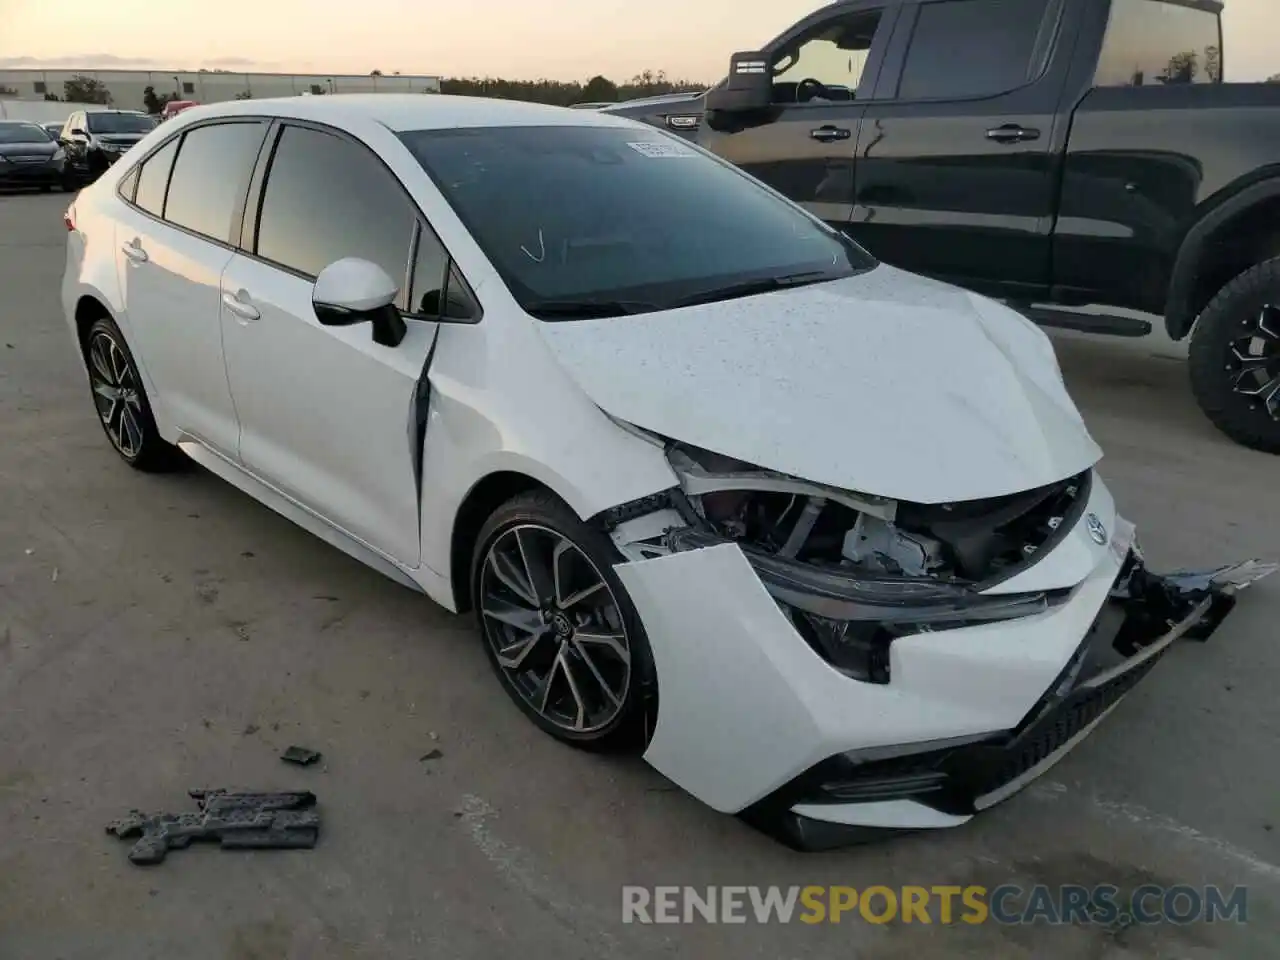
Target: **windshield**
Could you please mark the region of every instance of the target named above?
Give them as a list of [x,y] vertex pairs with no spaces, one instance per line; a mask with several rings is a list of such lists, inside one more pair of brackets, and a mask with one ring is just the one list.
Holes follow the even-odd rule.
[[135,134],[146,133],[153,129],[155,125],[151,118],[143,115],[126,113],[88,113],[87,118],[89,132],[108,134]]
[[400,134],[502,277],[524,310],[548,320],[635,313],[762,292],[773,288],[835,279],[874,267],[877,261],[853,242],[757,184],[731,166],[657,130],[624,127],[559,125],[418,131]]
[[12,144],[27,143],[44,143],[50,141],[50,137],[43,128],[31,123],[0,123],[0,143]]

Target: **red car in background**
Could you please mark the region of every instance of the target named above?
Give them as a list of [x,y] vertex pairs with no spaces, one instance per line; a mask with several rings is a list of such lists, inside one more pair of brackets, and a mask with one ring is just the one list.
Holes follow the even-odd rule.
[[161,116],[162,121],[170,119],[187,109],[199,105],[197,101],[183,100],[174,100],[166,103],[162,111]]

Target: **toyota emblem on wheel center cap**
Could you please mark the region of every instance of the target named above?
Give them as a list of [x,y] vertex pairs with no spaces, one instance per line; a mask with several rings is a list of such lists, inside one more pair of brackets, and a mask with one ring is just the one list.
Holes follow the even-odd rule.
[[564,640],[568,638],[574,633],[572,624],[566,616],[560,612],[556,612],[551,619],[551,624],[557,636]]
[[1095,543],[1102,545],[1106,545],[1108,538],[1106,528],[1096,514],[1091,513],[1086,516],[1086,524],[1089,534]]

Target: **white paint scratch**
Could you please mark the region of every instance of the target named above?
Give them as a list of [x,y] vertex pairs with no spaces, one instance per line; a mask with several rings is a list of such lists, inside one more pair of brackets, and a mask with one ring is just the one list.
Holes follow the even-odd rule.
[[529,896],[578,936],[596,940],[601,957],[621,956],[620,944],[602,925],[608,918],[595,916],[599,911],[564,896],[533,866],[533,858],[528,852],[498,836],[491,828],[490,823],[498,814],[495,808],[480,796],[464,795],[458,814],[473,843],[506,881]]

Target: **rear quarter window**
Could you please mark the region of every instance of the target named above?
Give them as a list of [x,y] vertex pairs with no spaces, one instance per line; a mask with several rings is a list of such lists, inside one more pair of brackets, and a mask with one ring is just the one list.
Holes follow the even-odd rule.
[[1218,15],[1208,10],[1162,0],[1113,0],[1107,29],[1095,77],[1095,87],[1154,86],[1214,83],[1222,80],[1221,32]]

